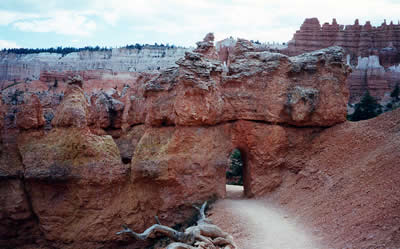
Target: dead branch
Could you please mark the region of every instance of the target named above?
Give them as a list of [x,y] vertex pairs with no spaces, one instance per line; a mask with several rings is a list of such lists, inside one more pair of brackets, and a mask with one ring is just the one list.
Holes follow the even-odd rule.
[[176,242],[169,244],[167,248],[165,249],[196,249],[196,248],[190,245],[188,245],[184,243],[179,242]]
[[175,241],[183,242],[187,243],[190,238],[189,238],[182,232],[177,231],[167,226],[160,225],[158,224],[154,224],[143,232],[144,233],[137,233],[131,230],[131,229],[124,225],[123,227],[124,229],[119,232],[115,233],[118,235],[126,233],[127,234],[133,237],[138,240],[147,240],[150,236],[150,238],[154,237],[155,234],[158,233],[162,234],[170,238]]
[[232,236],[225,232],[216,225],[212,224],[210,220],[206,218],[205,210],[208,202],[204,202],[201,208],[194,206],[199,212],[200,216],[196,226],[188,227],[183,233],[167,226],[161,225],[161,224],[157,216],[155,218],[157,223],[148,228],[142,233],[136,233],[126,226],[123,226],[124,229],[116,233],[117,235],[127,234],[138,240],[147,240],[148,238],[152,238],[157,234],[165,235],[175,242],[170,244],[166,249],[182,249],[205,248],[209,249],[218,248],[227,248],[236,249],[237,247],[233,240]]
[[0,89],[0,93],[7,89],[19,84],[24,83],[22,82],[15,82],[9,85],[4,87],[2,85],[1,91]]
[[156,219],[157,224],[161,225],[161,221],[160,223],[158,216],[155,216],[155,221]]

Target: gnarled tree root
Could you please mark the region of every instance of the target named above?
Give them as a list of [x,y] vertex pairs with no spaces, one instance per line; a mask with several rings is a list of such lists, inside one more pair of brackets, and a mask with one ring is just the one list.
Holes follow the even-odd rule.
[[207,203],[206,201],[201,208],[195,207],[200,212],[200,218],[197,222],[197,225],[189,227],[183,232],[177,231],[167,226],[161,225],[157,217],[156,218],[157,223],[148,228],[142,233],[136,233],[126,226],[123,226],[124,229],[117,233],[118,235],[123,234],[127,234],[138,240],[146,240],[153,237],[157,234],[165,235],[175,242],[170,244],[166,249],[196,249],[194,248],[213,249],[221,248],[228,249],[236,249],[237,247],[233,240],[232,236],[225,232],[217,226],[211,223],[206,217],[205,210]]

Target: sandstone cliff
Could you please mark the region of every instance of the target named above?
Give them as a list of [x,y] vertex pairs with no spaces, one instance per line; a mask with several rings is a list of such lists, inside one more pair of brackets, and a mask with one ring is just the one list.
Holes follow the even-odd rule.
[[332,23],[324,23],[322,26],[317,18],[307,18],[288,44],[288,48],[282,50],[283,54],[296,55],[303,53],[332,46],[340,46],[344,48],[347,58],[347,63],[353,67],[353,72],[348,79],[348,84],[350,91],[350,102],[358,102],[361,96],[368,90],[372,95],[384,103],[387,97],[390,92],[400,80],[400,73],[396,69],[400,62],[400,24],[386,23],[386,20],[381,26],[375,27],[368,22],[361,26],[357,19],[353,25],[339,25],[334,18]]
[[307,18],[298,31],[294,35],[292,39],[288,44],[288,48],[287,52],[291,54],[297,54],[311,51],[331,46],[342,46],[351,56],[351,60],[355,62],[358,56],[367,57],[373,53],[386,54],[385,62],[387,61],[391,64],[400,63],[400,58],[397,52],[400,48],[400,24],[386,24],[386,20],[381,26],[374,27],[368,22],[361,26],[357,18],[354,25],[339,25],[334,18],[331,24],[325,23],[321,26],[317,18]]

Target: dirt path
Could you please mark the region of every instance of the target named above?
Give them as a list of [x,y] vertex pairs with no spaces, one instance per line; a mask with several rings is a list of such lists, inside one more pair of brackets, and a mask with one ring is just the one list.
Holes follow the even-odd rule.
[[305,232],[305,228],[298,223],[294,217],[290,217],[282,211],[265,203],[263,200],[247,199],[242,198],[242,188],[240,187],[227,185],[227,198],[216,202],[210,212],[210,218],[225,231],[233,235],[236,242],[241,249],[265,249],[272,248],[276,249],[293,248],[321,248],[318,238],[314,238]]

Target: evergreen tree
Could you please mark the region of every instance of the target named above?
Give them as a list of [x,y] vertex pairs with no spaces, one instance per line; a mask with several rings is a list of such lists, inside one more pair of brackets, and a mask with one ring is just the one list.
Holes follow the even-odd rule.
[[382,113],[382,108],[380,104],[376,101],[376,99],[371,96],[368,91],[367,91],[361,100],[358,104],[356,104],[354,113],[348,118],[352,121],[357,121],[369,119],[373,118],[377,116]]
[[396,85],[393,91],[392,91],[390,96],[391,96],[394,102],[396,102],[400,100],[399,96],[400,92],[399,84],[396,84]]

